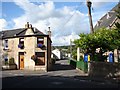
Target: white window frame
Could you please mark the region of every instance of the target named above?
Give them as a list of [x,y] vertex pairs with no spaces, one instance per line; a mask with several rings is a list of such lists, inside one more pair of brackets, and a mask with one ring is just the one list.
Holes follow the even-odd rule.
[[[4,49],[8,49],[8,39],[5,39],[4,42]],[[6,43],[6,41],[7,41],[7,42]]]

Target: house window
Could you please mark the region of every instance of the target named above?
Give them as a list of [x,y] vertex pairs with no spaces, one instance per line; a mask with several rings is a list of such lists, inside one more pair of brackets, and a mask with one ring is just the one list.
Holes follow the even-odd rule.
[[36,52],[35,54],[37,58],[35,61],[35,65],[45,65],[45,52]]
[[8,63],[8,55],[4,56],[5,65],[9,64]]
[[44,45],[44,38],[42,37],[38,37],[37,40],[37,47],[42,48]]
[[20,38],[19,40],[19,44],[18,47],[22,49],[24,48],[24,38]]
[[38,37],[37,40],[37,44],[42,43],[40,44],[44,44],[44,38]]
[[4,49],[8,49],[8,40],[4,40]]

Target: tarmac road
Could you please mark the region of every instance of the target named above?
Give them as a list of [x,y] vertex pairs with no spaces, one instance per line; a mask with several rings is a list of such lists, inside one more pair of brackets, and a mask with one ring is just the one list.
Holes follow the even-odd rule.
[[48,72],[40,71],[33,71],[19,70],[15,70],[3,71],[2,74],[2,87],[3,89],[8,88],[119,88],[119,84],[113,83],[102,81],[93,81],[89,79],[87,79],[88,77],[86,73],[85,75],[82,71],[78,70],[75,69],[68,64],[68,60],[60,60],[58,61],[57,61],[53,68],[53,70]]

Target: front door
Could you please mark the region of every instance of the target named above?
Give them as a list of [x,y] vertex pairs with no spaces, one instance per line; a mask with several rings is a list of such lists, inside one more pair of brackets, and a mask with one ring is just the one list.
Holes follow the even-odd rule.
[[19,54],[19,65],[20,69],[24,69],[24,54],[25,53],[21,52]]

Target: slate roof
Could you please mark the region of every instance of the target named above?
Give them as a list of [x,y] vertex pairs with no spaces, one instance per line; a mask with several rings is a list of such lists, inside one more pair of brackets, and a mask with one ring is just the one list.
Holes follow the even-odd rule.
[[[23,36],[21,37],[30,36],[32,35],[25,35],[27,29],[25,28],[18,28],[20,29],[16,29],[10,30],[0,31],[0,39],[1,39],[4,38],[2,39],[8,38],[19,37]],[[44,36],[48,36],[44,34],[36,28],[32,28],[34,34],[31,36],[37,36],[39,35]]]
[[110,9],[111,14],[110,12],[110,18],[108,20],[107,15],[106,13],[100,20],[99,19],[100,23],[99,25],[96,24],[94,28],[94,30],[96,30],[103,27],[108,28],[106,27],[112,26],[110,25],[116,22],[114,21],[118,19],[116,16],[117,13],[114,11],[119,10],[120,10],[120,3],[118,4],[111,10]]

